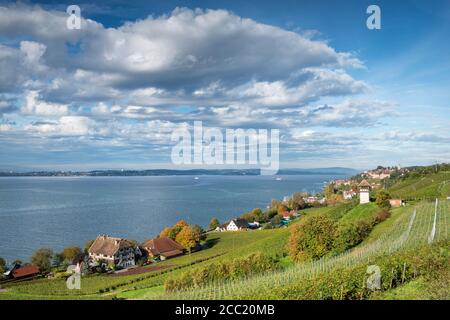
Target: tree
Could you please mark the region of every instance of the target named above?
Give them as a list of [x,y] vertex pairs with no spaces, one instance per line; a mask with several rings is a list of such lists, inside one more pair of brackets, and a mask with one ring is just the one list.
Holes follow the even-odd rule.
[[84,248],[85,253],[87,253],[90,247],[91,247],[95,240],[90,240],[86,241]]
[[190,252],[192,248],[194,248],[200,241],[201,234],[191,226],[185,226],[177,235],[175,240]]
[[168,237],[174,240],[175,240],[178,234],[184,227],[188,226],[188,224],[185,220],[181,220],[179,221],[173,225],[169,233],[168,232]]
[[306,204],[304,200],[304,193],[297,192],[293,194],[291,204],[292,209],[297,210],[302,209],[306,207]]
[[275,215],[270,221],[273,227],[274,226],[279,226],[281,224],[282,216],[278,215]]
[[280,204],[277,208],[278,215],[279,214],[283,212],[288,211],[288,209],[286,205]]
[[62,253],[61,253],[64,260],[68,262],[72,262],[74,258],[81,254],[82,252],[81,248],[80,248],[76,246],[68,246],[63,249]]
[[325,216],[313,216],[305,218],[292,228],[288,244],[289,253],[293,260],[298,261],[305,261],[319,258],[330,252],[333,248],[333,240],[336,228],[332,220]]
[[202,227],[196,224],[192,225],[190,225],[191,229],[192,227],[194,231],[200,235],[200,241],[202,241],[206,240],[206,234]]
[[0,258],[0,273],[6,272],[5,271],[6,261],[1,256]]
[[12,262],[12,266],[16,266],[15,265],[19,266],[19,267],[23,265],[23,262],[19,259],[17,259]]
[[32,264],[36,265],[42,273],[43,272],[50,271],[52,258],[53,257],[53,253],[52,249],[46,248],[42,248],[35,251],[32,256],[31,259]]
[[64,258],[63,253],[54,253],[53,257],[52,258],[52,266],[58,267],[64,262]]
[[160,232],[159,236],[162,237],[169,237],[169,235],[172,230],[172,228],[170,227],[166,227]]
[[221,225],[220,224],[219,220],[215,217],[213,217],[210,222],[208,226],[209,231],[210,230],[213,230],[217,228],[217,227]]
[[389,200],[391,198],[389,193],[383,190],[379,190],[376,197],[376,204],[381,208],[387,209],[391,207]]

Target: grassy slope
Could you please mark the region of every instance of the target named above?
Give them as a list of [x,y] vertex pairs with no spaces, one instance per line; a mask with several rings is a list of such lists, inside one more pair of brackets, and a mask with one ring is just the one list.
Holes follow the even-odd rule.
[[[165,274],[154,276],[150,278],[142,279],[158,272],[151,272],[144,274],[129,276],[117,276],[99,275],[82,277],[81,290],[68,290],[64,280],[59,279],[55,280],[44,279],[17,284],[7,288],[8,292],[0,292],[0,299],[62,299],[66,298],[79,299],[105,298],[110,298],[114,295],[129,297],[124,292],[144,288],[150,291],[155,291],[157,287],[162,285],[168,276],[179,274],[189,268],[196,268],[212,262],[239,257],[257,251],[273,254],[281,253],[285,248],[285,244],[289,234],[287,227],[273,230],[263,230],[252,232],[236,232],[210,233],[207,239],[212,247],[201,251],[159,263],[162,266],[171,266],[170,271]],[[208,257],[213,258],[178,270],[174,268]],[[116,288],[106,293],[99,294],[99,290],[116,286]],[[222,255],[216,257],[217,253]]]
[[371,217],[377,212],[380,210],[374,203],[366,203],[368,204],[359,205],[352,209],[348,212],[340,219],[340,223],[351,223],[356,222],[360,220],[364,220]]
[[450,172],[444,172],[446,171],[421,177],[412,177],[399,181],[389,188],[389,191],[392,196],[412,200],[417,198],[424,199],[429,199],[437,197],[445,197],[450,196]]

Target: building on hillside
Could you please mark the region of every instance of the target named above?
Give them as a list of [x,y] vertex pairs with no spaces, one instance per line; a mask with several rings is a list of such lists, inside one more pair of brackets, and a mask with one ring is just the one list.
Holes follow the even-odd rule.
[[405,202],[401,199],[390,199],[389,202],[392,208],[393,207],[397,207],[404,206],[405,204]]
[[155,258],[159,257],[161,260],[165,260],[171,258],[182,255],[184,252],[184,248],[180,244],[168,237],[159,237],[147,241],[142,244],[143,251],[149,256],[147,257]]
[[251,228],[251,227],[247,221],[247,220],[239,218],[234,219],[230,220],[230,222],[223,224],[216,228],[215,231],[234,231],[247,230]]
[[15,265],[12,269],[7,272],[3,274],[6,275],[11,279],[19,280],[22,279],[31,278],[36,276],[39,275],[40,271],[38,267],[34,265],[29,265],[21,267],[19,265]]
[[107,235],[99,235],[88,250],[90,265],[101,264],[111,265],[120,268],[126,268],[135,265],[136,253],[140,256],[140,252],[139,248],[134,248],[133,244],[128,240],[121,238],[111,237]]
[[344,200],[349,200],[356,196],[357,194],[357,190],[353,189],[349,190],[344,190],[343,192],[343,196]]
[[350,180],[342,179],[338,179],[333,181],[336,187],[349,185],[351,184]]
[[249,227],[248,223],[245,219],[237,218],[236,219],[232,219],[228,224],[226,228],[227,231],[232,231],[247,230]]
[[371,185],[366,181],[368,180],[363,180],[359,185],[360,203],[361,204],[369,203],[370,201],[370,196],[369,196]]

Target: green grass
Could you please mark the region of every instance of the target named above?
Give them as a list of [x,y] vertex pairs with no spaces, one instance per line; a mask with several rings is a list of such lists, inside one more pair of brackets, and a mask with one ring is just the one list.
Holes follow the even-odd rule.
[[368,203],[366,204],[361,204],[355,207],[343,215],[343,217],[338,221],[341,223],[351,223],[356,222],[362,220],[366,220],[370,218],[380,210],[376,205],[375,203]]
[[[272,255],[281,254],[285,249],[285,244],[289,235],[288,227],[279,229],[235,232],[213,232],[208,234],[207,241],[212,246],[207,249],[158,263],[161,266],[170,266],[163,275],[157,271],[136,275],[124,276],[94,275],[82,277],[81,290],[68,290],[64,279],[40,279],[7,286],[8,292],[0,292],[0,299],[92,299],[92,297],[103,298],[116,294],[137,290],[146,289],[152,291],[155,286],[161,286],[168,277],[178,275],[186,270],[200,267],[214,262],[244,256],[252,252],[260,251]],[[211,259],[192,265],[181,268],[183,266],[205,258]],[[108,288],[108,292],[100,293],[100,290],[104,290]]]

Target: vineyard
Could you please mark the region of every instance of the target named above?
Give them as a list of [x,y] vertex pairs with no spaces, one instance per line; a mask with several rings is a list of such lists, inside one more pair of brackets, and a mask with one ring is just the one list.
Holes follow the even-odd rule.
[[[286,270],[263,274],[244,279],[210,284],[206,286],[184,291],[145,296],[142,298],[155,299],[247,299],[270,298],[280,298],[282,293],[290,286],[301,283],[307,283],[311,280],[325,278],[336,269],[347,270],[358,267],[366,267],[378,261],[379,257],[388,257],[398,252],[402,252],[441,241],[449,239],[448,231],[450,223],[450,200],[436,200],[436,202],[423,202],[414,207],[401,208],[405,211],[396,218],[395,222],[377,239],[336,256],[323,258],[312,262],[298,264]],[[405,264],[402,277],[406,277],[406,262]],[[344,288],[341,284],[341,296],[343,296]],[[362,274],[361,284],[367,275]],[[274,296],[277,291],[279,295]]]

